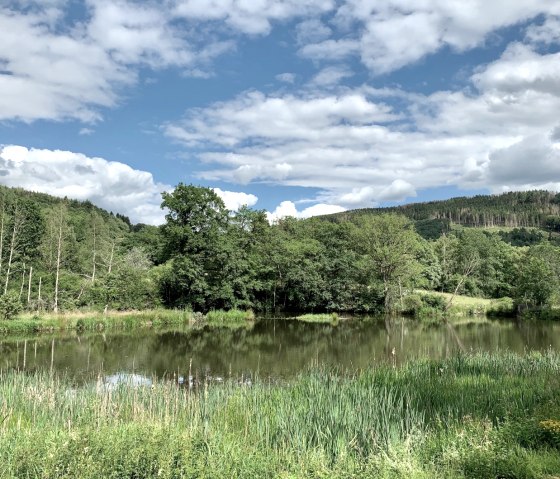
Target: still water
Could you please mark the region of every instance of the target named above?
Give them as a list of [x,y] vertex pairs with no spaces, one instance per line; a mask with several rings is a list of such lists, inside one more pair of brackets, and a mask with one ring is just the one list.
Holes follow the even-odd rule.
[[87,334],[42,335],[25,338],[0,337],[0,369],[36,370],[45,369],[68,374],[79,382],[102,376],[118,381],[120,377],[147,378],[193,378],[208,377],[218,380],[230,377],[288,378],[315,364],[339,367],[345,369],[360,369],[382,361],[398,364],[413,358],[445,358],[463,351],[487,351],[508,350],[521,353],[532,350],[560,349],[560,323],[540,322],[512,322],[482,321],[452,326],[442,325],[430,326],[406,319],[351,320],[342,322],[336,326],[304,323],[278,319],[259,320],[252,329],[233,330],[225,329],[191,329],[163,331],[140,330],[129,333],[124,332]]

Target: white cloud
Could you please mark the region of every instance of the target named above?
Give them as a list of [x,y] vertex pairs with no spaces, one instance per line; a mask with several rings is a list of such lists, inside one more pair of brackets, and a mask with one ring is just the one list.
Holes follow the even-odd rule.
[[[557,172],[550,167],[557,159],[555,150],[560,129],[557,113],[560,109],[560,62],[556,53],[539,53],[528,45],[512,44],[498,60],[478,69],[471,79],[472,87],[463,91],[440,91],[427,96],[402,91],[365,87],[340,89],[338,94],[310,95],[304,91],[297,96],[290,94],[273,96],[254,91],[243,94],[233,100],[188,112],[183,121],[165,126],[168,135],[203,151],[200,157],[207,167],[199,175],[207,179],[244,183],[257,180],[288,186],[308,187],[321,190],[314,200],[320,203],[352,208],[375,205],[383,201],[401,201],[416,196],[418,190],[447,185],[494,190],[527,185],[553,185]],[[527,165],[532,157],[542,158],[539,168],[513,166],[522,157]],[[398,114],[387,105],[394,101],[401,105]],[[497,172],[510,171],[509,178]],[[537,173],[540,167],[546,175]],[[542,145],[546,136],[548,144]]]
[[29,122],[40,119],[49,120],[75,119],[86,122],[94,122],[101,119],[100,109],[117,106],[123,89],[136,83],[140,68],[155,69],[177,67],[189,72],[198,72],[216,57],[233,48],[234,44],[229,40],[219,40],[200,34],[193,33],[190,28],[180,28],[169,10],[154,2],[141,3],[130,0],[86,0],[87,16],[83,21],[73,24],[66,23],[67,2],[51,0],[47,3],[27,0],[14,3],[10,7],[0,10],[0,30],[3,34],[0,47],[0,120],[18,120]]
[[21,187],[32,191],[43,192],[56,196],[82,200],[89,200],[100,207],[129,216],[132,221],[153,224],[163,223],[164,213],[160,208],[162,191],[171,190],[170,186],[155,182],[151,173],[134,169],[122,163],[108,161],[101,158],[91,158],[82,154],[66,151],[27,148],[22,146],[8,145],[0,147],[0,180],[3,185]]
[[292,201],[282,201],[273,212],[267,212],[267,216],[270,223],[272,223],[286,217],[305,218],[316,216],[325,215],[345,211],[345,208],[337,205],[325,204],[317,204],[299,211],[296,206]]
[[513,187],[522,186],[530,183],[534,185],[544,185],[554,181],[560,185],[560,142],[554,140],[548,135],[529,136],[507,148],[494,151],[490,156],[487,164],[488,178],[496,188]]
[[[460,1],[438,0],[347,0],[340,3],[334,23],[341,27],[341,32],[327,39],[309,40],[301,50],[303,56],[326,60],[333,59],[338,60],[349,55],[359,55],[363,63],[375,74],[386,73],[416,62],[426,56],[437,52],[446,46],[460,52],[482,45],[491,34],[502,28],[518,24],[542,15],[560,15],[560,4],[555,0],[496,0],[489,2],[482,0]],[[536,41],[547,41],[556,38],[554,33],[555,21],[550,19],[540,30],[530,30],[528,35]]]
[[227,209],[231,211],[237,211],[241,207],[245,205],[249,207],[253,206],[258,202],[258,197],[254,195],[241,192],[234,192],[221,190],[220,188],[213,188],[214,192],[223,200]]
[[388,186],[380,192],[378,196],[381,200],[390,201],[403,201],[408,198],[416,196],[416,191],[413,185],[406,181],[400,179],[396,179]]
[[314,87],[326,87],[338,85],[343,79],[351,77],[355,74],[346,66],[331,66],[323,69],[312,78],[311,83]]
[[527,29],[526,36],[527,40],[534,43],[553,44],[560,44],[560,17],[556,16],[546,17],[545,22],[540,25],[532,25]]
[[334,8],[334,0],[175,0],[174,14],[190,20],[203,21],[217,21],[224,22],[232,29],[246,34],[259,35],[268,34],[272,27],[272,22],[288,20],[297,17],[315,16],[330,11]]
[[317,18],[312,18],[299,23],[296,27],[296,37],[299,44],[317,43],[325,40],[332,34],[332,30],[323,22]]
[[473,76],[473,81],[478,88],[485,91],[498,91],[502,93],[511,95],[524,94],[528,91],[536,91],[544,93],[560,94],[560,53],[545,54],[541,55],[528,46],[518,43],[514,43],[509,46],[499,60],[485,67],[483,71]]
[[287,73],[278,74],[275,78],[280,81],[286,83],[292,84],[294,83],[296,78],[296,74],[285,72]]

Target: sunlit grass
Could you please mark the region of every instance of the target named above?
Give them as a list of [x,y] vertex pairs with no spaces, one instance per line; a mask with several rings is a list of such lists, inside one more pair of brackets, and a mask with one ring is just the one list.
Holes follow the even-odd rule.
[[295,317],[296,320],[309,323],[335,324],[339,323],[339,317],[337,313],[329,313],[327,314],[306,314]]

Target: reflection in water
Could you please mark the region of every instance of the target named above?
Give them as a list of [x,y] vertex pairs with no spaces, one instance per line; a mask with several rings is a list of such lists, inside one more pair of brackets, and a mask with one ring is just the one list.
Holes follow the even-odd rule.
[[532,350],[560,349],[560,324],[547,322],[479,322],[452,326],[446,325],[430,326],[406,319],[354,320],[343,322],[336,326],[304,323],[276,319],[259,321],[252,330],[207,329],[160,331],[140,330],[132,333],[38,336],[25,339],[0,339],[0,369],[12,368],[25,370],[48,369],[65,372],[78,381],[105,376],[110,384],[132,379],[139,384],[145,384],[152,377],[166,377],[188,386],[202,379],[221,382],[226,377],[233,377],[248,381],[255,375],[264,378],[284,378],[292,376],[314,364],[339,367],[345,369],[361,369],[381,361],[397,364],[418,357],[442,358],[451,356],[459,352],[509,350],[517,352]]
[[152,386],[152,380],[145,376],[141,375],[122,372],[117,373],[105,377],[103,381],[104,385],[109,389],[115,388],[122,385],[124,386],[131,387]]

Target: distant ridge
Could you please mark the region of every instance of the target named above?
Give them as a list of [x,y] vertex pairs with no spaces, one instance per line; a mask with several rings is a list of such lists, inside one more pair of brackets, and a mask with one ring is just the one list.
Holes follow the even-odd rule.
[[352,219],[357,216],[387,213],[397,213],[402,214],[414,221],[437,220],[470,227],[512,227],[516,228],[529,227],[556,229],[560,218],[560,193],[541,190],[520,192],[512,192],[496,195],[479,195],[472,197],[459,197],[443,200],[415,203],[392,207],[356,209],[324,216],[323,218],[338,222]]

